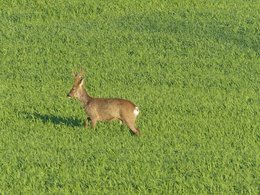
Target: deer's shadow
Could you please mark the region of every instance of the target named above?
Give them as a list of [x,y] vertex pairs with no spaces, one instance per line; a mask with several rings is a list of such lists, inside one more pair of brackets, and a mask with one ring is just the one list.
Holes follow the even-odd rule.
[[25,118],[29,120],[39,120],[43,122],[41,123],[52,123],[56,125],[64,125],[73,127],[77,126],[78,127],[83,125],[81,120],[73,118],[67,117],[58,116],[51,114],[43,114],[35,112],[33,113],[23,112],[22,115]]

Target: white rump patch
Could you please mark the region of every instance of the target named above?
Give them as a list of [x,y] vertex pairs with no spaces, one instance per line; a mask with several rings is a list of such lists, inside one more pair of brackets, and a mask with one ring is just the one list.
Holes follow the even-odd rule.
[[137,107],[136,106],[133,112],[136,117],[139,113],[139,108]]

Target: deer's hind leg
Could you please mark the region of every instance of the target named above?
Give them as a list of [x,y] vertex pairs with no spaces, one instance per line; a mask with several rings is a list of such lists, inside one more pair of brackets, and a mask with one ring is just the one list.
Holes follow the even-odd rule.
[[133,119],[129,119],[125,120],[126,125],[127,125],[132,132],[136,135],[140,135],[140,130],[139,129],[135,127],[135,118],[131,118]]

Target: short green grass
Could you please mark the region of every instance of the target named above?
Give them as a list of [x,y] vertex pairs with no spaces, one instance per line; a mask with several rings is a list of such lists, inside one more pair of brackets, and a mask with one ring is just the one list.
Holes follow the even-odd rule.
[[[0,194],[132,194],[206,194],[232,194],[236,193],[259,194],[260,172],[259,168],[260,114],[260,5],[258,1],[231,0],[227,1],[200,0],[168,1],[132,1],[128,0],[100,1],[93,0],[85,1],[58,1],[0,0]],[[138,120],[138,126],[142,133],[141,137],[132,136],[126,126],[121,126],[118,122],[98,123],[96,129],[83,129],[84,115],[79,102],[67,99],[66,95],[72,86],[71,72],[82,67],[86,70],[86,88],[93,97],[117,97],[129,99],[138,105],[141,111]]]

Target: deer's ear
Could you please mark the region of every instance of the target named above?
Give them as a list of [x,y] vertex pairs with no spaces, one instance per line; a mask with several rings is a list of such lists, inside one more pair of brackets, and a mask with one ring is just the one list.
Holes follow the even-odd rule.
[[80,81],[79,86],[82,87],[84,83],[84,79],[83,77]]

